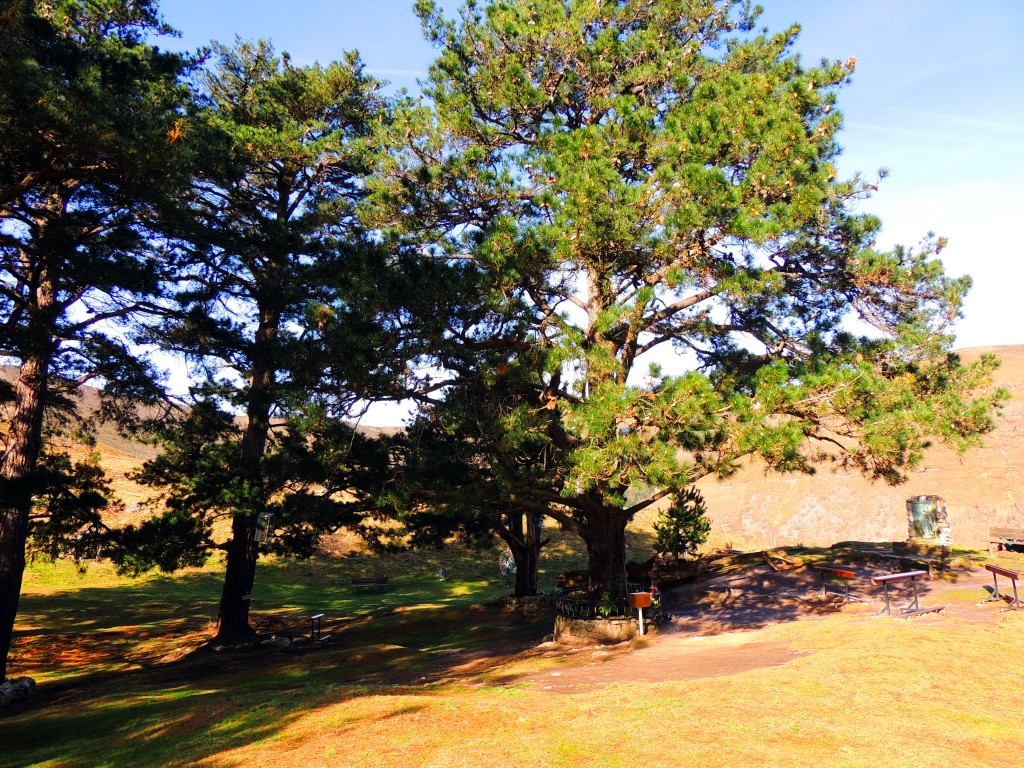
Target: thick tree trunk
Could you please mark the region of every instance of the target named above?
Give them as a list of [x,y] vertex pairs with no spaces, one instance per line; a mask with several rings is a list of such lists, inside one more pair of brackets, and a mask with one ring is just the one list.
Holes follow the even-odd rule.
[[32,480],[42,447],[42,428],[47,386],[49,359],[46,355],[23,360],[16,387],[14,411],[8,434],[8,445],[0,470],[3,483],[3,493],[0,502],[0,681],[6,680],[8,659],[18,607],[25,564],[25,551],[33,494]]
[[622,509],[611,507],[596,502],[588,505],[585,522],[580,526],[580,533],[587,547],[589,579],[589,595],[591,600],[598,601],[607,593],[614,599],[624,601],[627,593],[627,585],[625,561],[625,532],[629,519]]
[[225,575],[218,615],[219,622],[218,631],[212,643],[216,645],[236,645],[251,642],[256,639],[256,633],[249,625],[249,613],[258,553],[254,537],[255,529],[254,521],[247,516],[236,514],[232,521],[232,534],[227,546],[227,557]]
[[538,573],[543,523],[543,517],[530,512],[525,513],[509,512],[506,517],[508,525],[502,537],[508,546],[516,565],[515,597],[524,597],[536,595],[538,590]]
[[516,561],[516,579],[514,593],[514,597],[526,597],[536,595],[536,574],[535,565],[531,575],[529,552],[524,546],[518,552],[516,548],[512,549],[513,556]]
[[270,413],[273,395],[274,369],[270,345],[280,322],[279,311],[263,309],[256,333],[249,390],[246,427],[242,436],[239,459],[241,472],[248,482],[253,501],[251,508],[235,510],[232,522],[232,534],[227,546],[226,569],[218,615],[218,632],[211,642],[216,645],[236,645],[253,641],[257,635],[249,625],[249,613],[258,553],[255,531],[259,514],[265,509],[264,480],[261,467],[270,429]]
[[253,509],[236,510],[233,517],[231,537],[227,544],[227,554],[225,574],[218,614],[218,632],[211,642],[216,645],[236,645],[253,641],[257,635],[249,625],[249,611],[258,555],[258,545],[255,539],[257,519],[263,508],[262,481],[259,467],[267,439],[268,423],[266,419],[254,419],[251,413],[242,441],[240,462],[256,497]]

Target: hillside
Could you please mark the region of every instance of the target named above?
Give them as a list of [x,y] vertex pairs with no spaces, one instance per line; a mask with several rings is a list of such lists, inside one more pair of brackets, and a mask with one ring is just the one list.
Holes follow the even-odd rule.
[[1021,470],[1024,466],[1024,345],[962,349],[964,359],[975,359],[983,353],[993,353],[1003,361],[993,380],[1009,389],[1013,398],[1006,404],[995,431],[986,438],[984,447],[961,456],[941,447],[931,448],[921,466],[904,485],[892,487],[865,479],[859,474],[822,468],[813,476],[766,474],[754,464],[727,480],[704,479],[699,485],[708,502],[716,542],[743,548],[751,546],[826,545],[843,540],[904,540],[907,535],[906,498],[932,493],[945,499],[955,545],[986,546],[990,525],[1024,526],[1024,512],[1021,508]]
[[[731,546],[742,549],[791,545],[826,545],[843,540],[902,540],[907,536],[905,499],[922,494],[934,494],[945,498],[954,544],[985,546],[990,525],[1023,526],[1024,514],[1021,508],[1021,471],[1024,466],[1024,345],[965,349],[961,354],[969,360],[989,351],[1003,360],[993,379],[1010,390],[1012,397],[1005,407],[995,432],[987,437],[984,447],[960,456],[939,446],[928,451],[925,461],[904,485],[893,487],[867,480],[856,473],[822,468],[813,476],[767,474],[754,462],[726,481],[706,479],[699,484],[707,500],[713,528],[712,542],[718,546]],[[115,479],[115,488],[129,506],[145,497],[148,492],[125,479],[124,474],[155,454],[155,448],[125,439],[110,425],[99,425],[96,438],[101,463]],[[83,414],[95,413],[99,400],[99,392],[86,386],[80,397]],[[653,516],[648,513],[636,522],[639,527],[648,527]],[[0,376],[10,379],[14,369],[3,367]],[[68,446],[73,453],[85,452],[85,448]],[[369,428],[364,432],[375,435],[382,430]]]

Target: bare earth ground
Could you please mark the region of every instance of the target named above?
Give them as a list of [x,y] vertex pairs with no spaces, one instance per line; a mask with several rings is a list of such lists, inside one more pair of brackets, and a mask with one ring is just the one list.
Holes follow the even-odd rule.
[[[527,677],[527,681],[551,693],[576,693],[609,683],[674,681],[727,675],[785,663],[808,651],[795,651],[787,642],[765,641],[765,629],[781,622],[812,620],[826,621],[840,613],[864,622],[904,620],[878,614],[885,607],[881,587],[870,584],[871,577],[891,572],[880,568],[857,566],[858,578],[851,584],[851,593],[864,601],[844,603],[836,593],[820,597],[820,576],[809,568],[775,572],[767,565],[671,591],[665,595],[664,605],[671,618],[657,633],[648,636],[649,645],[630,652],[617,648],[585,648],[568,651],[548,643],[546,653],[552,656],[574,655],[591,659]],[[919,582],[919,604],[922,609],[944,606],[942,611],[905,619],[913,622],[994,623],[1006,603],[981,602],[992,593],[992,576],[982,566],[954,571],[953,580],[939,578]],[[899,589],[889,588],[894,614],[913,597],[909,587],[903,582]],[[1013,591],[1009,583],[1000,579],[1000,592]],[[829,580],[828,590],[843,588]]]

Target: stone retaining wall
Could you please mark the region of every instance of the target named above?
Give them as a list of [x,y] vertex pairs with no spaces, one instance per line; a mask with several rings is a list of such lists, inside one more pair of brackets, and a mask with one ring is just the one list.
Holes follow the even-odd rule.
[[636,619],[624,618],[579,619],[560,616],[556,616],[553,640],[566,645],[581,644],[614,644],[631,640],[638,635],[638,625]]

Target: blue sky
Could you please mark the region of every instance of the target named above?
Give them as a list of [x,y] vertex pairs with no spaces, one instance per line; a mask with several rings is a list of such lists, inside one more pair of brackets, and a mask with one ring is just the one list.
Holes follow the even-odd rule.
[[[803,28],[796,49],[807,60],[858,58],[853,83],[839,93],[839,108],[845,116],[840,172],[847,175],[859,171],[871,177],[882,166],[891,172],[874,197],[862,206],[883,219],[882,246],[915,243],[931,230],[950,239],[942,258],[950,274],[970,274],[975,282],[958,329],[958,347],[1024,343],[1024,251],[1013,224],[1024,219],[1024,64],[1024,0],[760,0],[765,9],[760,24],[776,31],[798,21]],[[229,43],[235,38],[268,38],[297,63],[332,61],[343,50],[358,49],[369,72],[415,92],[435,52],[421,38],[418,21],[411,12],[412,0],[188,0],[162,0],[164,18],[184,34],[168,47],[192,48],[214,39]],[[445,0],[447,9],[458,3]]]

